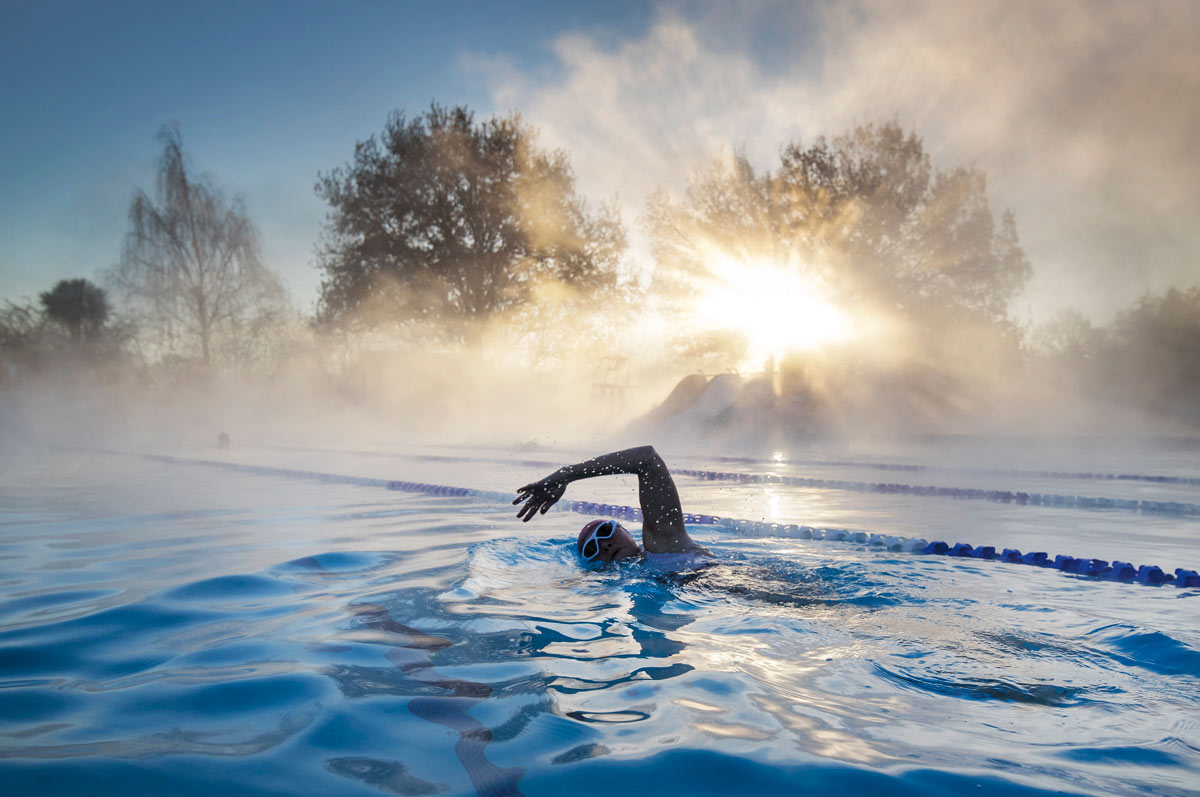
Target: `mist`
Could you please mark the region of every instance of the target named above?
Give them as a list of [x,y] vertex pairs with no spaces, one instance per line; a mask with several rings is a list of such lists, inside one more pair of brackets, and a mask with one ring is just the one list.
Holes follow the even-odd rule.
[[[246,279],[227,284],[241,300],[226,318],[209,311],[215,337],[199,346],[179,306],[163,321],[165,283],[111,268],[95,277],[114,303],[105,331],[82,341],[34,299],[9,295],[3,322],[0,423],[8,440],[164,447],[213,445],[223,432],[236,442],[350,445],[444,442],[603,446],[659,438],[684,448],[740,452],[784,449],[826,439],[884,440],[927,435],[1193,435],[1200,421],[1194,353],[1199,344],[1200,163],[1190,143],[1200,138],[1200,59],[1194,54],[1200,15],[1189,3],[970,4],[862,2],[661,7],[650,27],[631,36],[567,32],[552,41],[550,64],[531,69],[501,52],[464,53],[460,67],[486,86],[493,112],[478,108],[457,134],[511,125],[514,171],[501,174],[468,147],[440,152],[427,172],[402,158],[388,174],[392,204],[362,200],[369,212],[350,218],[365,184],[361,145],[376,137],[382,153],[399,128],[363,129],[309,174],[332,215],[309,232],[322,285],[316,301],[282,292],[288,269],[261,256],[276,247],[267,228],[239,238]],[[513,218],[494,242],[473,231],[441,251],[454,226],[428,212],[425,190],[447,173],[511,191],[463,211],[464,219]],[[828,144],[832,162],[877,166],[883,180],[827,202],[807,193],[795,160]],[[702,413],[702,391],[660,407],[687,376],[731,374],[727,397]],[[238,174],[205,174],[195,182],[255,225],[253,196],[240,200]],[[907,205],[878,199],[897,163],[929,185]],[[376,117],[420,120],[423,108],[391,108],[381,100]],[[144,222],[128,231],[125,250],[97,256],[129,264],[130,234],[150,235]],[[429,227],[397,244],[409,222]],[[162,251],[142,246],[138,262],[152,262]],[[865,254],[863,237],[892,246]],[[781,292],[791,304],[768,307]]]
[[1192,47],[1200,28],[1196,6],[1187,2],[1015,4],[977,3],[951,8],[936,2],[856,2],[844,3],[724,5],[699,13],[686,4],[667,8],[644,36],[616,43],[582,34],[563,36],[554,45],[560,64],[550,79],[489,61],[479,75],[492,81],[495,106],[519,108],[551,144],[571,150],[583,189],[593,197],[619,196],[626,216],[637,217],[645,196],[659,187],[681,192],[688,176],[718,154],[742,151],[762,169],[786,142],[832,135],[868,121],[891,120],[920,134],[940,162],[977,166],[987,173],[994,206],[1016,212],[1025,248],[1037,266],[1034,280],[1012,308],[1022,320],[1045,321],[1060,309],[1071,307],[1104,323],[1143,293],[1196,283],[1200,273],[1194,257],[1200,235],[1192,221],[1200,207],[1200,163],[1191,144],[1200,134],[1200,65]]

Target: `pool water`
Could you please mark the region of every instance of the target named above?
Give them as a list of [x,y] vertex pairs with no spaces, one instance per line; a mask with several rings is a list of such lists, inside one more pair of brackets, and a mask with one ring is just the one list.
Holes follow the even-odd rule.
[[[1196,793],[1200,783],[1200,590],[1120,584],[993,562],[894,553],[848,543],[741,537],[703,525],[691,530],[724,564],[686,576],[663,576],[633,562],[582,569],[570,551],[580,515],[555,512],[522,525],[510,506],[99,454],[29,454],[5,460],[0,487],[0,780],[10,794],[538,794],[897,793]],[[1200,519],[964,502],[679,479],[686,510],[782,522],[832,524],[875,531],[1194,567]],[[400,455],[249,449],[219,453],[233,461],[508,491],[543,474],[515,453],[469,452],[463,461],[419,460]],[[1105,483],[1086,489],[1029,477],[1044,491],[1116,496],[1135,490],[1196,502],[1200,487]],[[631,478],[573,484],[567,498],[636,503]],[[1014,479],[938,472],[903,480],[1005,487]]]

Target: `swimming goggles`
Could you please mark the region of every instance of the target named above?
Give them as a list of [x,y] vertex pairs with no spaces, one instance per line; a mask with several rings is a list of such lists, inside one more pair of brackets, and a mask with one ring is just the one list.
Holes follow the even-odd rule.
[[611,520],[598,525],[586,539],[580,549],[581,556],[585,562],[590,561],[598,556],[600,552],[600,547],[599,540],[611,538],[618,527],[616,520]]

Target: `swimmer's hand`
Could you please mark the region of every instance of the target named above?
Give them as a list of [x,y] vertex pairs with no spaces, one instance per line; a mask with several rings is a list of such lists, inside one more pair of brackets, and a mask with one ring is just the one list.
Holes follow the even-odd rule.
[[511,503],[515,505],[525,502],[524,506],[519,510],[517,516],[527,523],[537,513],[545,514],[563,495],[567,485],[566,481],[555,479],[549,477],[538,482],[528,484],[518,489],[516,499]]

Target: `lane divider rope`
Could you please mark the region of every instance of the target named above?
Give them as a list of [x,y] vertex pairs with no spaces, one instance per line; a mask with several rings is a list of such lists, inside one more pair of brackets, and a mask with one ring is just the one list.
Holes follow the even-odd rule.
[[[1026,552],[1005,548],[998,553],[994,546],[972,546],[966,543],[951,543],[835,528],[825,528],[725,518],[713,515],[685,513],[684,523],[709,526],[750,537],[774,537],[849,542],[885,548],[890,551],[972,558],[1051,568],[1059,571],[1120,582],[1153,585],[1173,584],[1178,587],[1200,587],[1200,573],[1193,569],[1176,568],[1171,574],[1154,565],[1135,566],[1126,562],[1060,555],[1052,557],[1044,552]],[[453,486],[365,477],[154,454],[133,454],[107,449],[105,453],[135,456],[170,464],[201,465],[261,475],[308,479],[326,483],[373,487],[447,497],[468,497],[510,505],[515,494]],[[575,501],[556,504],[553,510],[637,521],[642,520],[642,511],[637,507],[593,502]]]
[[[1132,511],[1146,515],[1200,516],[1200,504],[1165,501],[1140,501],[1136,499],[1054,495],[1007,490],[981,490],[964,487],[894,484],[801,477],[782,477],[772,474],[703,471],[693,468],[672,468],[670,472],[685,477],[715,481],[736,481],[747,484],[778,484],[794,487],[816,487],[823,490],[841,490],[939,498],[950,498],[1072,509],[1112,509]],[[289,445],[259,445],[259,448],[388,457],[425,462],[493,462],[529,468],[558,468],[562,463],[543,460],[506,460],[499,457],[453,456],[426,454],[393,454],[377,451],[296,447]],[[730,462],[765,462],[747,457],[717,456],[714,460]],[[1154,481],[1165,480],[1169,477],[1128,477]],[[924,469],[926,466],[894,466],[895,469]],[[843,462],[833,465],[859,465],[859,463]]]
[[[843,460],[806,460],[745,457],[702,454],[691,454],[680,458],[746,464],[791,465],[813,467],[841,467],[901,471],[962,472],[1043,478],[1083,480],[1117,480],[1200,486],[1200,477],[1183,477],[1143,474],[1011,469],[995,468],[933,466],[917,464]],[[433,445],[444,448],[463,449],[489,448],[501,451],[510,451],[506,446],[484,446],[442,443]],[[587,452],[579,451],[584,458]]]
[[1200,486],[1200,477],[1184,477],[1141,474],[1009,469],[992,468],[929,466],[920,464],[886,463],[863,461],[769,459],[763,458],[721,456],[702,457],[715,461],[742,464],[762,464],[793,465],[813,467],[839,467],[899,471],[960,472],[1057,479],[1138,481],[1157,483]]
[[865,482],[760,474],[689,469],[672,469],[674,474],[709,480],[846,490],[867,493],[903,494],[927,497],[965,499],[1061,508],[1114,509],[1150,514],[1181,516],[1200,516],[1200,503],[1158,501],[1034,493],[1019,491]]

